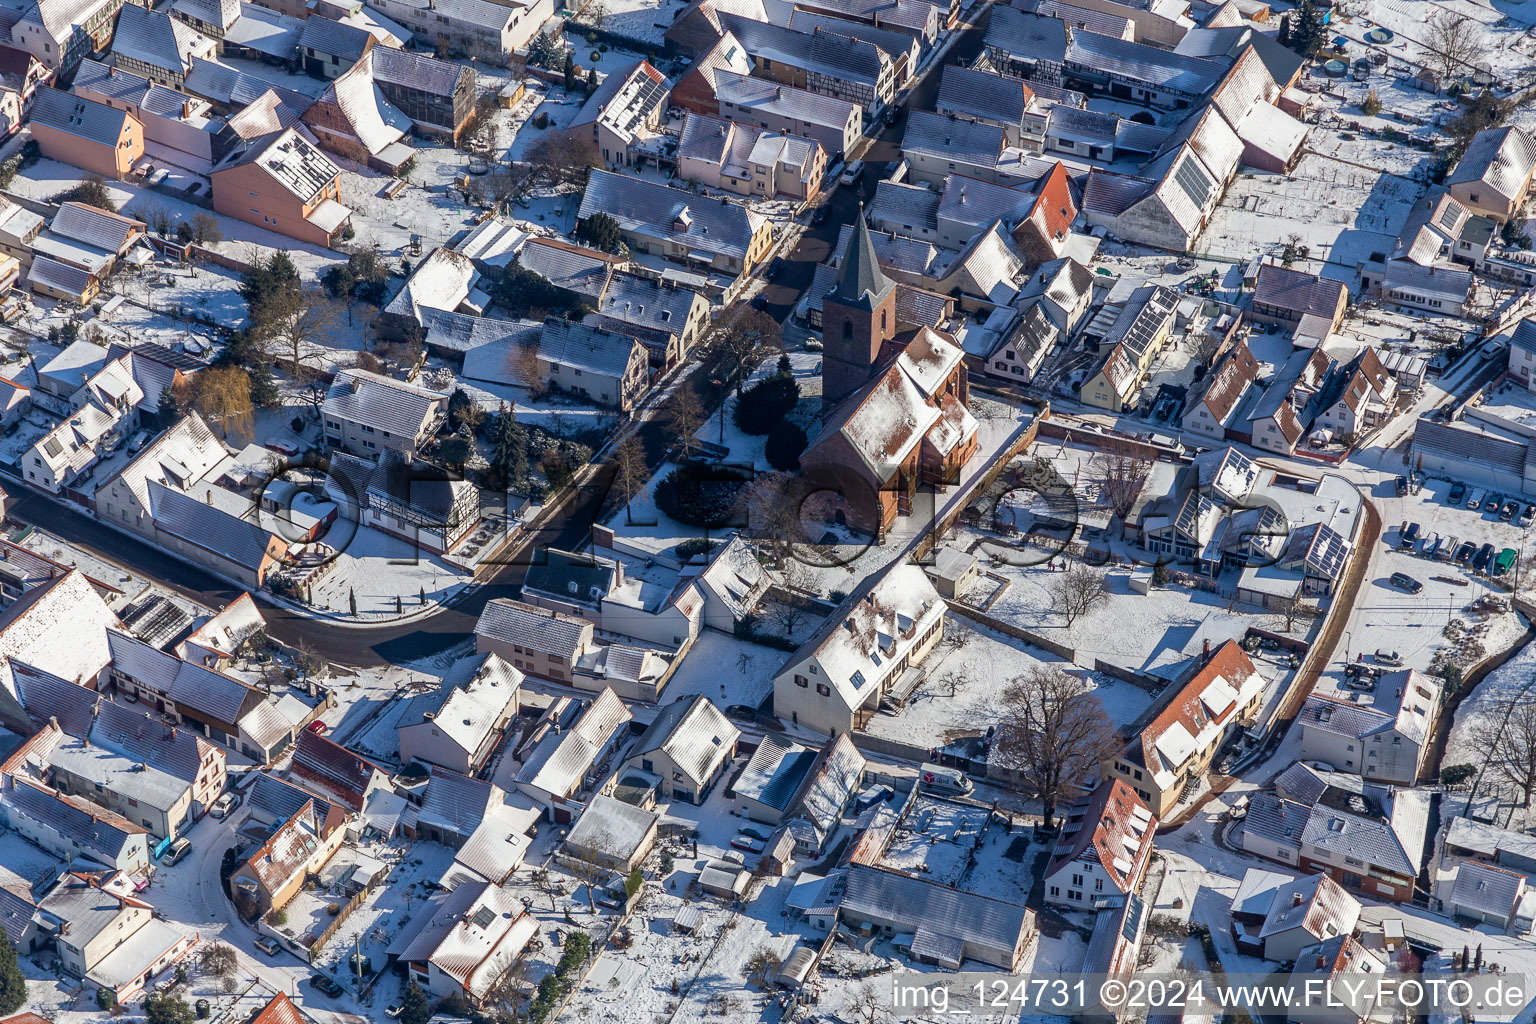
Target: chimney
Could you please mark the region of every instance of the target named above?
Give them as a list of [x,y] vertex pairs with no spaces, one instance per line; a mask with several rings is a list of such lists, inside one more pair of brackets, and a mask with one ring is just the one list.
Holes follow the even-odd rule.
[[1203,641],[1202,660],[1203,663],[1208,663],[1211,656],[1211,643],[1208,637]]

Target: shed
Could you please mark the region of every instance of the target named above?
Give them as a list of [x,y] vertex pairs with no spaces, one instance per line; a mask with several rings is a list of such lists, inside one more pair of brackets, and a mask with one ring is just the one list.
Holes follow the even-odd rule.
[[934,582],[935,589],[945,598],[955,599],[963,595],[976,579],[979,572],[979,562],[975,556],[950,546],[944,546],[937,550],[933,565],[926,570]]
[[778,986],[797,989],[803,985],[816,961],[815,951],[808,947],[800,946],[794,950],[782,966],[776,980]]
[[673,927],[676,932],[692,933],[697,926],[701,915],[701,908],[696,905],[688,905],[681,908],[673,918]]
[[726,899],[740,898],[744,893],[751,874],[730,861],[713,860],[709,862],[699,875],[699,882],[701,889],[708,893]]

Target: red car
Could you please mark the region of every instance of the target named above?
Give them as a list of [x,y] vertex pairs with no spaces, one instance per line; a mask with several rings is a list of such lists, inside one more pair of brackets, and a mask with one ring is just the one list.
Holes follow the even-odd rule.
[[318,735],[322,735],[329,729],[323,721],[315,720],[307,726],[307,730]]

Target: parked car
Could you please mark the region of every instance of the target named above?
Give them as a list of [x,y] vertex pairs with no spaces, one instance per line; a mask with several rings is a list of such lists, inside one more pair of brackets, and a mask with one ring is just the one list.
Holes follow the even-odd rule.
[[1423,588],[1423,583],[1404,573],[1394,572],[1390,578],[1390,582],[1393,586],[1411,593],[1419,593]]
[[1457,550],[1454,557],[1455,563],[1465,565],[1469,563],[1473,556],[1476,550],[1476,545],[1472,542],[1468,541],[1463,543]]
[[1448,503],[1453,506],[1460,505],[1465,497],[1467,489],[1465,483],[1457,482],[1451,486],[1448,497]]
[[1506,500],[1500,509],[1499,514],[1500,521],[1508,522],[1512,521],[1519,512],[1520,507],[1519,503],[1513,500]]
[[1250,801],[1249,796],[1245,794],[1237,799],[1232,806],[1230,813],[1230,817],[1235,820],[1240,820],[1246,817]]
[[1396,497],[1402,497],[1406,496],[1408,489],[1408,480],[1406,476],[1402,475],[1397,475],[1394,481],[1395,491]]
[[326,975],[316,974],[311,977],[311,983],[313,987],[325,995],[334,998],[341,996],[345,990],[335,980]]
[[1420,525],[1415,522],[1411,522],[1404,528],[1400,532],[1399,544],[1401,549],[1411,550],[1417,541],[1421,531]]
[[216,799],[210,807],[210,813],[217,819],[222,819],[240,803],[241,797],[239,793],[231,791],[224,793]]
[[1441,561],[1448,562],[1452,561],[1456,549],[1458,545],[1458,538],[1453,536],[1448,538],[1437,553],[1436,560]]
[[740,850],[732,849],[724,851],[721,855],[722,859],[738,865],[745,866],[745,856]]
[[180,837],[175,840],[164,857],[164,863],[168,866],[173,866],[186,856],[193,846],[186,837]]
[[1487,513],[1497,514],[1503,501],[1502,495],[1495,493],[1490,493],[1482,503],[1482,510]]
[[1474,571],[1479,572],[1485,571],[1488,567],[1494,555],[1494,549],[1490,543],[1484,543],[1473,557],[1472,564]]
[[751,853],[761,853],[764,848],[764,843],[745,834],[739,834],[732,838],[730,845],[736,849]]
[[1348,689],[1361,692],[1369,692],[1374,690],[1376,684],[1374,677],[1359,676],[1355,676],[1346,680],[1345,685]]
[[1436,533],[1425,539],[1422,543],[1417,553],[1422,557],[1433,559],[1435,556],[1442,542],[1440,536]]
[[1517,557],[1517,553],[1514,548],[1504,548],[1494,557],[1489,574],[1496,577],[1505,575],[1514,567]]
[[770,835],[765,828],[750,826],[742,826],[738,831],[743,835],[748,836],[761,842],[765,842],[769,839]]
[[767,276],[771,279],[777,277],[786,262],[782,256],[775,256],[771,262],[767,270]]
[[308,731],[317,735],[324,735],[328,730],[328,726],[322,721],[317,719],[311,723],[306,727]]
[[1402,662],[1401,657],[1397,651],[1384,651],[1378,648],[1375,652],[1374,657],[1377,662],[1394,667],[1401,666]]
[[269,936],[260,936],[254,942],[255,947],[268,956],[273,957],[279,955],[282,947],[278,944],[276,940]]
[[825,204],[815,210],[812,216],[812,224],[819,225],[825,222],[828,216],[828,209]]
[[760,293],[753,297],[749,304],[751,308],[760,312],[765,312],[770,302],[765,293]]
[[1536,521],[1536,505],[1527,505],[1521,514],[1518,521],[1521,528],[1530,528]]
[[1466,506],[1468,510],[1476,511],[1480,508],[1480,504],[1485,496],[1485,492],[1479,488],[1473,490],[1467,499]]
[[864,169],[864,164],[862,160],[854,160],[845,167],[839,178],[841,185],[852,185],[858,181]]
[[398,1018],[403,1012],[404,1007],[403,1002],[397,1002],[387,1007],[385,1011],[386,1016],[392,1019]]

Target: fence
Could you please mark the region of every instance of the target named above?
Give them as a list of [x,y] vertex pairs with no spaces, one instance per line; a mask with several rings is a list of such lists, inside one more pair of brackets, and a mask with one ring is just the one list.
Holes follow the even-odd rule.
[[945,598],[945,601],[952,613],[961,618],[967,618],[986,628],[1002,633],[1044,650],[1064,660],[1076,663],[1077,651],[1073,648],[1020,628],[963,604],[957,600]]
[[1093,670],[1149,692],[1158,690],[1167,685],[1168,680],[1144,675],[1133,670],[1106,662],[1100,659],[1095,659]]
[[366,900],[374,888],[370,884],[351,897],[342,907],[334,919],[315,939],[309,948],[310,959],[323,948],[349,916]]
[[922,746],[872,735],[861,731],[850,733],[850,738],[858,748],[866,751],[899,758],[917,763],[929,761],[930,749]]

